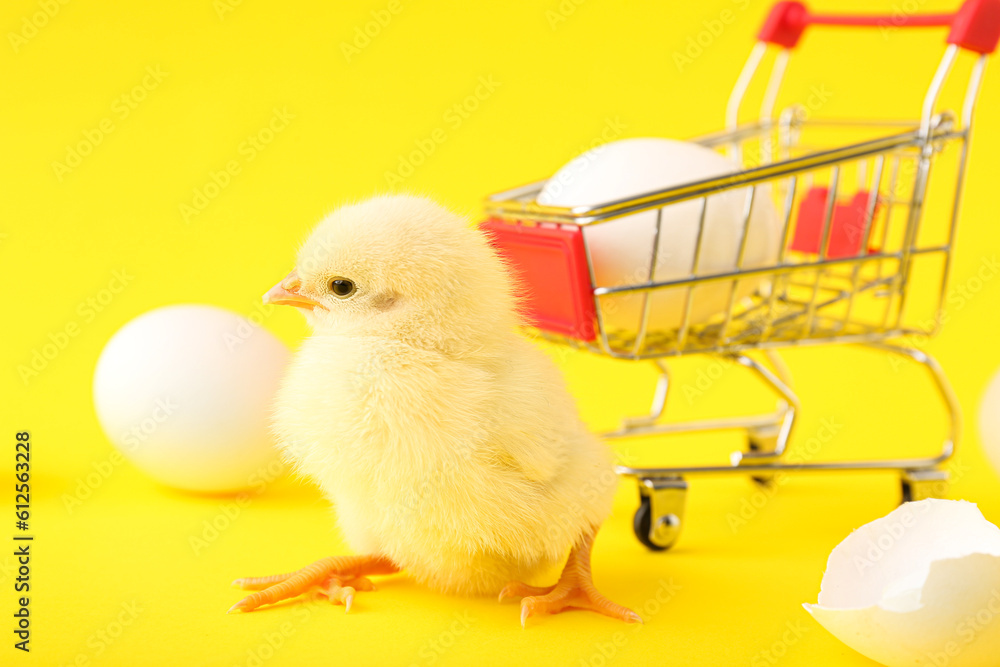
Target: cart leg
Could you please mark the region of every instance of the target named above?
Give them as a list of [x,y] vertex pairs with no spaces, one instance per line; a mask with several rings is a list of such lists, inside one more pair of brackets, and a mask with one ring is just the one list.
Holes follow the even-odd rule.
[[790,372],[787,366],[777,351],[770,349],[765,349],[764,354],[770,363],[776,375],[784,384],[787,388],[792,389],[793,384]]
[[929,498],[946,498],[948,491],[948,472],[939,468],[954,455],[962,432],[962,416],[958,401],[947,377],[938,363],[932,356],[918,349],[884,342],[867,344],[868,346],[902,356],[922,365],[931,378],[945,407],[945,411],[949,422],[948,434],[943,444],[941,453],[934,459],[929,461],[930,467],[911,468],[901,470],[902,503]]
[[946,498],[948,494],[948,480],[949,476],[947,471],[935,469],[927,469],[923,470],[905,470],[901,475],[902,503],[923,500],[929,498]]
[[[929,462],[929,466],[939,467],[954,456],[962,434],[963,422],[960,405],[947,377],[937,361],[930,355],[917,349],[884,342],[877,343],[867,343],[869,347],[906,357],[922,365],[929,375],[936,388],[944,406],[948,424],[948,434],[943,444],[941,453]],[[921,466],[920,470],[932,470]]]
[[670,385],[670,377],[668,365],[656,358],[653,362],[659,372],[659,376],[649,414],[630,418],[623,419],[621,431],[626,433],[636,428],[650,426],[656,423],[664,413]]
[[660,551],[668,549],[677,541],[682,527],[688,484],[680,477],[639,479],[640,504],[635,514],[633,526],[637,539],[651,550]]
[[[731,359],[752,371],[779,396],[777,419],[774,423],[748,429],[748,446],[746,452],[735,452],[732,456],[733,465],[750,466],[774,463],[785,453],[799,405],[798,398],[791,389],[787,369],[775,353],[769,351],[768,356],[775,368],[774,372],[748,356],[740,354],[730,355]],[[759,484],[770,484],[774,475],[759,475],[752,478]]]
[[[780,424],[748,429],[747,436],[747,447],[746,452],[740,454],[739,465],[749,466],[777,462],[781,456],[780,446],[778,442],[780,431]],[[750,477],[754,482],[765,487],[771,487],[775,475],[762,473]]]

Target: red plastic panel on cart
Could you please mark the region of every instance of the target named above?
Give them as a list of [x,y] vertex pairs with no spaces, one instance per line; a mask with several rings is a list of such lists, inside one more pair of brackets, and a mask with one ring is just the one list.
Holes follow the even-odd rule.
[[[833,259],[860,255],[864,233],[866,213],[871,202],[872,193],[865,191],[858,191],[848,203],[836,203],[834,207],[830,228],[826,257]],[[818,254],[821,247],[821,238],[826,212],[829,190],[825,187],[811,187],[799,206],[798,219],[790,249],[800,252]]]
[[493,219],[480,224],[480,228],[487,231],[493,245],[518,273],[529,292],[525,301],[525,311],[530,324],[544,330],[586,341],[595,339],[595,314],[582,233],[578,228],[571,229],[555,227],[515,224]]

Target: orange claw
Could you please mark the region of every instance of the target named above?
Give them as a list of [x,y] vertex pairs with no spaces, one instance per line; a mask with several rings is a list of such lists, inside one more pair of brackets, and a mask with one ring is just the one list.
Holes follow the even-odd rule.
[[538,614],[554,614],[570,608],[589,609],[631,623],[642,623],[641,617],[633,611],[623,606],[613,603],[598,592],[593,584],[591,570],[590,557],[596,528],[582,538],[579,544],[571,552],[565,567],[556,585],[547,587],[536,587],[517,582],[508,583],[501,591],[499,599],[521,597],[521,623],[523,628],[530,616]]
[[236,579],[232,584],[256,592],[244,598],[231,607],[228,613],[236,611],[251,611],[259,607],[295,597],[315,587],[320,587],[320,592],[334,602],[345,605],[345,611],[349,611],[355,593],[359,590],[363,591],[374,590],[374,586],[366,575],[392,574],[399,571],[395,565],[382,556],[342,556],[325,558],[294,572],[277,575]]

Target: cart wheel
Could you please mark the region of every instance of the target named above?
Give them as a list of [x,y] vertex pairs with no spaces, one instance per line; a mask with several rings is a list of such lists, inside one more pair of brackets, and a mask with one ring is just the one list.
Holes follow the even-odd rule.
[[905,504],[913,501],[913,489],[911,484],[904,480],[901,480],[901,498],[900,505]]
[[[756,484],[765,488],[771,488],[774,483],[774,475],[757,475],[750,478]],[[766,451],[765,446],[760,443],[752,434],[748,438],[748,451],[752,453],[763,451]],[[769,442],[769,446],[773,444]]]
[[686,500],[687,484],[682,478],[676,477],[666,478],[639,478],[640,504],[634,516],[633,527],[636,536],[643,545],[654,551],[663,551],[671,547],[677,540],[680,533]]
[[929,470],[905,470],[901,476],[901,504],[931,498],[945,499],[948,494],[948,472],[941,470],[931,469]]
[[651,500],[647,495],[641,498],[639,506],[634,514],[633,527],[635,535],[640,542],[649,549],[653,551],[663,551],[669,549],[672,544],[663,546],[653,543],[649,536],[651,525]]

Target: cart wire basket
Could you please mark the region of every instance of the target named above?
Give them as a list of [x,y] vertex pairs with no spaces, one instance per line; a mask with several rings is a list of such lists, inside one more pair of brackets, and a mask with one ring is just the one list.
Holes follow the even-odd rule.
[[[799,2],[778,2],[771,11],[728,99],[724,131],[691,140],[722,153],[743,168],[733,173],[592,206],[556,207],[537,203],[546,180],[491,195],[485,200],[486,221],[480,225],[528,288],[526,314],[539,337],[622,360],[647,360],[656,366],[658,378],[650,414],[624,420],[608,439],[735,429],[746,431],[746,450],[733,453],[729,465],[641,468],[618,465],[618,474],[637,479],[641,502],[633,520],[636,537],[651,550],[666,550],[679,538],[690,475],[745,473],[764,485],[779,471],[898,470],[904,501],[945,496],[948,476],[942,466],[953,456],[961,434],[961,410],[945,375],[933,357],[905,342],[907,336],[932,334],[940,324],[956,232],[975,105],[987,61],[1000,38],[1000,0],[969,0],[954,14],[891,16],[814,14]],[[924,367],[948,417],[948,432],[939,454],[927,457],[850,461],[789,461],[787,455],[800,404],[778,350],[784,346],[852,342],[912,361]],[[792,51],[809,25],[864,26],[950,26],[945,50],[926,92],[918,119],[907,121],[814,118],[801,103],[775,111],[775,104]],[[662,420],[671,383],[667,358],[694,354],[717,355],[748,369],[776,396],[777,408],[767,414],[670,423]],[[598,284],[587,230],[642,214],[650,220],[648,260],[625,283]],[[743,197],[742,233],[731,269],[722,271],[700,271],[709,199],[731,190]],[[659,246],[670,207],[692,202],[701,207],[689,274],[665,279],[657,275]],[[775,260],[751,266],[745,261],[754,200],[769,199],[781,224]],[[939,109],[939,98],[962,51],[973,54],[960,114]],[[932,173],[935,192],[948,196],[946,214],[923,217]],[[739,121],[748,89],[763,87],[763,100],[756,119]],[[933,292],[935,307],[924,320],[911,306],[913,290]],[[666,294],[681,306],[669,327],[656,314]],[[709,294],[726,306],[702,317],[698,300]],[[637,313],[624,327],[621,313]]]

